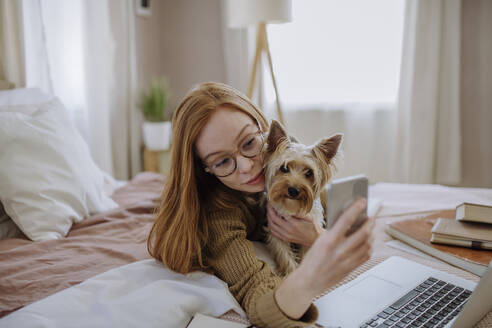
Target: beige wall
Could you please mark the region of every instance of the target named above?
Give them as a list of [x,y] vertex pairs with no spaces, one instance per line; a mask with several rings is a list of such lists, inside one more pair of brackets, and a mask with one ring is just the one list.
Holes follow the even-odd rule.
[[221,28],[220,0],[153,0],[152,5],[152,15],[148,18],[136,17],[136,33],[138,80],[140,86],[146,87],[152,78],[165,75],[169,78],[172,92],[171,105],[173,109],[192,86],[197,83],[207,81],[215,81],[224,82],[225,75]]
[[484,187],[492,188],[492,0],[462,0],[462,38],[461,67],[461,106],[462,126],[463,186]]

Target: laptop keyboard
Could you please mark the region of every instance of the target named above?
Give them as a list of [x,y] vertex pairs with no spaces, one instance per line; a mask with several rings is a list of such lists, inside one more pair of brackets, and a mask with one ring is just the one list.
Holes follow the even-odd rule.
[[422,327],[426,328],[437,327],[443,327],[455,317],[461,310],[463,306],[470,296],[472,292],[471,291],[432,277],[430,277],[422,283],[399,299],[383,311],[359,326],[361,328],[375,327],[380,328],[386,328],[393,327],[397,328],[410,327]]

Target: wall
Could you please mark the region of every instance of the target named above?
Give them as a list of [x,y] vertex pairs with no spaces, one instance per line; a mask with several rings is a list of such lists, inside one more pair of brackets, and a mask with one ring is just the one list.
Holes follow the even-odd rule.
[[151,2],[152,6],[152,15],[148,18],[136,17],[136,34],[138,78],[140,87],[146,87],[153,77],[165,75],[170,79],[172,97],[170,104],[172,108],[176,106],[190,88],[197,83],[207,81],[225,82],[225,73],[222,41],[220,0],[191,0],[167,1],[160,0]]
[[463,175],[462,186],[485,187],[492,188],[492,0],[467,0],[462,2],[462,19],[461,86],[461,98]]

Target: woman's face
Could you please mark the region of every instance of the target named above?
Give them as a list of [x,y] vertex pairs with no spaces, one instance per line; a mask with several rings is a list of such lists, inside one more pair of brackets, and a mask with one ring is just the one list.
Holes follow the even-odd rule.
[[257,125],[250,116],[238,110],[222,106],[218,106],[205,126],[200,133],[195,144],[198,155],[204,164],[210,167],[217,163],[228,154],[235,154],[231,157],[236,161],[237,166],[233,173],[225,177],[217,177],[222,183],[228,187],[239,191],[251,193],[263,191],[265,186],[261,157],[260,155],[249,158],[244,156],[238,151],[244,143],[248,136],[260,131]]

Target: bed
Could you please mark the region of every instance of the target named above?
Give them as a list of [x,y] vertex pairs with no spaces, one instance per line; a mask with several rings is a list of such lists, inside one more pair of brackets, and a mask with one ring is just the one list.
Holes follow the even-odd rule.
[[137,261],[150,258],[146,249],[146,238],[153,219],[153,213],[162,184],[163,179],[159,174],[143,173],[138,175],[126,185],[116,190],[111,197],[120,205],[117,209],[92,216],[73,226],[67,236],[62,239],[34,242],[25,237],[9,238],[0,241],[0,274],[2,278],[0,282],[0,315],[3,316],[24,306],[113,268]]
[[184,327],[194,313],[199,312],[219,316],[233,310],[238,319],[245,318],[244,313],[228,291],[226,285],[218,279],[208,274],[196,273],[185,276],[168,271],[159,263],[150,258],[146,248],[146,239],[153,222],[153,216],[163,184],[163,177],[155,173],[141,173],[113,193],[112,197],[119,205],[117,209],[91,216],[73,226],[67,236],[62,239],[34,242],[24,237],[11,238],[0,241],[0,317],[0,327],[60,327],[81,326],[80,320],[84,320],[83,326],[98,327],[122,326],[133,327],[142,325],[148,327]]
[[[113,193],[112,198],[120,205],[117,209],[92,216],[74,225],[65,239],[40,242],[33,242],[23,238],[11,238],[0,241],[0,316],[0,327],[57,326],[61,327],[78,326],[83,317],[88,326],[100,327],[111,326],[155,326],[184,327],[194,313],[201,312],[234,321],[248,323],[244,313],[221,282],[205,274],[179,275],[170,272],[150,258],[146,250],[146,235],[152,224],[154,211],[164,182],[163,176],[153,173],[141,173]],[[370,200],[376,198],[384,200],[376,216],[376,243],[374,253],[371,259],[348,276],[341,284],[352,280],[359,274],[393,255],[398,255],[477,282],[477,276],[444,263],[426,258],[391,247],[385,244],[392,239],[384,233],[384,224],[391,221],[426,215],[443,209],[453,208],[454,204],[464,198],[470,201],[492,201],[492,191],[484,189],[451,188],[431,185],[377,184],[370,186]],[[488,314],[476,327],[492,327],[492,313]]]
[[[215,277],[206,273],[178,274],[168,270],[149,256],[146,249],[146,239],[153,222],[155,209],[159,206],[159,198],[165,179],[159,174],[143,172],[126,182],[119,182],[109,179],[110,188],[101,187],[113,203],[106,209],[72,222],[65,236],[48,240],[32,241],[24,235],[9,236],[0,241],[0,327],[76,327],[80,326],[101,327],[119,326],[126,327],[185,327],[194,314],[198,312],[233,321],[248,323],[245,313],[229,292],[226,284]],[[422,216],[439,211],[453,208],[463,201],[492,203],[492,189],[455,188],[433,185],[419,185],[379,183],[369,186],[369,204],[379,199],[380,205],[376,213],[375,248],[371,259],[353,272],[334,288],[353,279],[359,274],[393,255],[398,255],[477,282],[477,276],[439,261],[397,248],[387,243],[392,240],[384,231],[385,224],[397,220]],[[492,312],[475,327],[492,327]],[[256,244],[257,254],[263,258],[268,258],[261,246]]]

